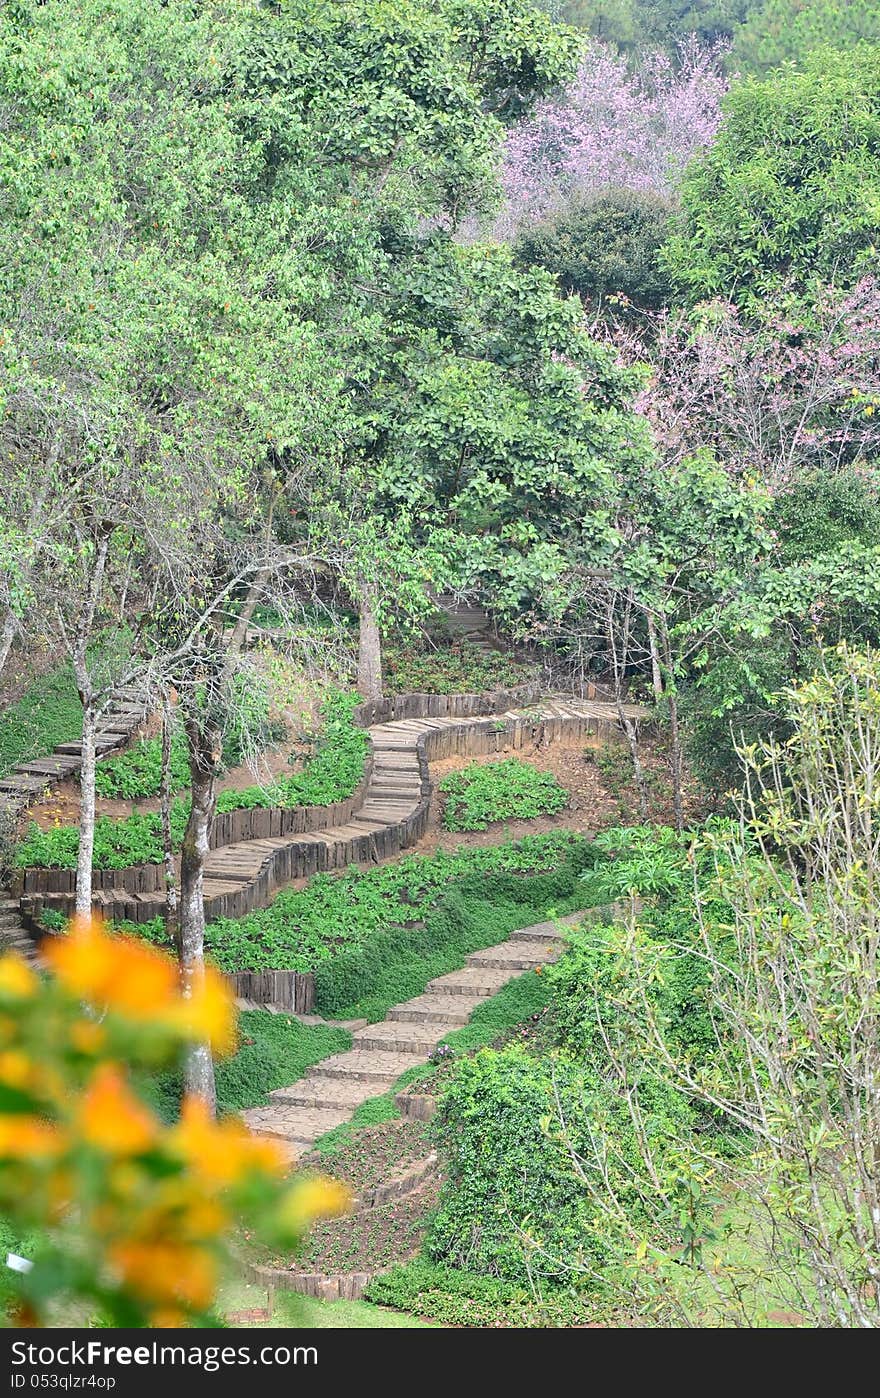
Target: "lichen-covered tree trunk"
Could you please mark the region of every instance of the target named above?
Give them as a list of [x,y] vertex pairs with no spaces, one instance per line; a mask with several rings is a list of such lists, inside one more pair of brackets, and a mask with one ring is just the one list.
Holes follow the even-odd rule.
[[87,690],[83,695],[83,715],[80,784],[79,842],[76,876],[75,909],[77,915],[86,916],[90,913],[92,905],[92,875],[93,869],[96,808],[95,782],[96,770],[96,714],[93,696]]
[[173,717],[167,693],[163,698],[161,764],[160,814],[165,890],[165,920],[166,934],[180,956],[180,927],[178,911],[178,887],[171,830],[172,774],[171,764],[172,754]]
[[0,673],[2,673],[9,655],[10,650],[18,628],[18,622],[12,608],[6,607],[2,625],[0,629]]
[[[204,976],[204,867],[216,805],[216,777],[219,758],[219,733],[199,715],[190,715],[186,722],[191,778],[192,803],[181,852],[179,908],[179,951],[183,997],[192,996]],[[189,1049],[184,1068],[184,1086],[187,1094],[201,1098],[213,1112],[216,1108],[216,1092],[212,1054],[208,1044],[198,1044]]]
[[359,643],[357,687],[364,699],[381,699],[383,693],[381,639],[376,612],[376,596],[374,587],[362,579],[359,585],[358,597],[359,609]]

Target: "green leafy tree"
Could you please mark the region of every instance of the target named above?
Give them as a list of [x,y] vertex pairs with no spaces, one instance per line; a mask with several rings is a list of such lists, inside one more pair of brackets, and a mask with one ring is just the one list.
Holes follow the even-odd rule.
[[523,266],[541,266],[557,276],[563,290],[579,294],[586,303],[609,314],[620,315],[630,310],[657,309],[669,303],[673,291],[670,279],[660,262],[660,252],[668,233],[674,205],[661,195],[633,190],[613,190],[574,200],[538,223],[521,229],[514,247],[516,261]]
[[803,294],[817,281],[847,285],[876,267],[880,237],[880,188],[877,156],[880,149],[880,66],[877,49],[865,44],[851,52],[817,51],[806,59],[803,72],[781,70],[763,82],[748,80],[734,85],[726,101],[726,115],[714,145],[696,159],[686,174],[682,190],[683,212],[680,229],[669,241],[666,256],[668,268],[685,296],[695,301],[720,294],[748,306],[789,286]]
[[762,74],[785,63],[801,64],[814,49],[829,47],[847,49],[863,41],[880,42],[880,8],[875,0],[765,0],[752,10],[736,32],[730,61],[731,67],[743,73]]

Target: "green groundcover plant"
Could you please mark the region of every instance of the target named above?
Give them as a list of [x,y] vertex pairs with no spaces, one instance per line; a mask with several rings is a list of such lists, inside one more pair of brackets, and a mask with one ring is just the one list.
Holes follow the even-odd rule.
[[[343,1010],[369,1000],[374,1011],[420,989],[408,989],[420,976],[430,980],[431,957],[444,962],[454,949],[474,950],[473,936],[487,937],[478,945],[491,945],[517,926],[536,920],[554,906],[588,904],[579,877],[586,860],[587,841],[564,830],[480,849],[407,856],[392,864],[369,870],[351,869],[340,875],[316,874],[303,889],[281,891],[270,906],[239,919],[216,919],[206,928],[206,951],[224,972],[272,968],[317,972],[317,995],[319,1011],[343,1017]],[[162,918],[130,929],[159,945],[167,939]]]
[[[317,750],[301,772],[273,779],[271,784],[221,792],[216,803],[218,812],[245,809],[324,805],[343,800],[353,793],[362,776],[368,741],[366,733],[354,723],[353,712],[360,700],[356,694],[333,693],[325,702],[322,709],[323,727]],[[98,869],[125,868],[142,863],[154,863],[162,860],[161,823],[157,811],[120,818],[100,817],[95,824],[94,866]],[[14,859],[18,867],[76,868],[79,830],[69,825],[43,831],[32,821]],[[171,805],[172,844],[180,848],[189,812],[189,799],[179,797]]]
[[50,752],[57,744],[79,740],[82,730],[82,708],[78,697],[71,667],[66,665],[34,682],[16,702],[7,706],[0,715],[0,776],[6,775],[17,763]]
[[545,814],[558,814],[568,803],[568,793],[552,774],[540,771],[519,759],[512,758],[486,764],[472,764],[443,778],[438,787],[445,797],[443,823],[445,828],[452,831],[486,830],[491,823],[507,819],[529,819]]

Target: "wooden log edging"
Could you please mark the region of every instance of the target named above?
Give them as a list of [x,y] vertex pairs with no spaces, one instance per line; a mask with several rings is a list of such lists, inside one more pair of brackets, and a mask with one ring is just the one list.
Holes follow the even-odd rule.
[[[462,722],[429,727],[400,749],[414,754],[418,773],[418,797],[407,814],[384,823],[373,819],[371,830],[363,830],[363,817],[357,828],[309,832],[304,839],[291,839],[260,852],[260,866],[243,878],[232,873],[206,875],[215,891],[205,893],[206,918],[238,918],[267,905],[278,888],[291,881],[361,863],[380,863],[396,857],[423,837],[428,825],[431,791],[428,762],[454,755],[480,755],[565,738],[601,742],[620,738],[619,726],[612,712],[589,712],[560,715],[520,715],[476,719],[461,714]],[[35,870],[30,892],[22,900],[22,911],[36,922],[43,908],[53,908],[68,916],[73,910],[73,889],[59,891],[47,887],[50,877],[64,871]],[[149,922],[160,910],[155,894],[141,901],[133,890],[111,888],[98,903],[105,915],[119,921]],[[437,699],[465,708],[502,704],[514,695],[501,692],[491,696],[403,696],[420,700]],[[364,717],[372,716],[380,706],[366,705]],[[397,702],[381,701],[383,711]],[[127,871],[136,879],[140,870]]]
[[248,1000],[258,1004],[272,1005],[293,1014],[308,1014],[313,1010],[315,994],[315,972],[301,973],[289,970],[263,970],[228,973],[227,978],[232,984],[236,998]]
[[[266,1287],[283,1289],[327,1301],[359,1299],[374,1278],[389,1269],[381,1268],[366,1272],[354,1272],[328,1275],[314,1272],[301,1272],[255,1264],[247,1264],[246,1275],[248,1281]],[[397,1178],[378,1185],[355,1198],[351,1213],[357,1215],[404,1197],[418,1189],[437,1172],[437,1153],[433,1153]]]
[[[312,805],[292,808],[266,807],[245,808],[219,813],[215,818],[209,841],[211,850],[249,841],[282,838],[286,835],[310,833],[331,825],[347,823],[362,804],[372,776],[372,753],[368,751],[361,780],[351,796],[339,802],[324,806]],[[125,891],[136,894],[161,892],[165,886],[164,864],[146,863],[119,869],[94,869],[91,888],[96,892]],[[45,894],[75,894],[76,870],[31,867],[14,871],[9,885],[13,896],[20,898]]]

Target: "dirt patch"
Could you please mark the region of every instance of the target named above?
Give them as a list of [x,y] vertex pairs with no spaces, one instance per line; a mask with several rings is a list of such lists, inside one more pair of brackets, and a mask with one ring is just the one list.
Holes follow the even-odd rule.
[[[590,836],[614,825],[642,823],[627,749],[618,743],[594,747],[581,742],[576,744],[556,743],[545,745],[539,743],[474,758],[456,756],[430,764],[430,774],[434,785],[427,831],[415,848],[420,853],[497,844],[505,839],[517,840],[527,835],[565,829]],[[569,805],[558,814],[494,823],[487,831],[451,832],[442,829],[443,797],[437,788],[444,775],[475,763],[483,765],[514,755],[538,770],[552,774],[570,794]],[[641,744],[641,756],[650,790],[649,821],[670,824],[673,819],[672,794],[668,758],[657,739],[648,739]],[[700,809],[700,797],[695,781],[685,782],[685,819],[696,818]]]
[[[411,1192],[378,1207],[368,1208],[312,1227],[302,1250],[291,1256],[266,1258],[269,1265],[296,1271],[313,1271],[328,1275],[351,1272],[382,1270],[411,1257],[419,1249],[429,1213],[436,1205],[441,1180],[439,1175],[432,1175]],[[322,1171],[344,1181],[354,1194],[363,1194],[372,1187],[398,1179],[428,1156],[431,1150],[425,1123],[406,1119],[397,1119],[359,1130],[330,1158],[311,1153],[298,1161],[298,1169]]]

